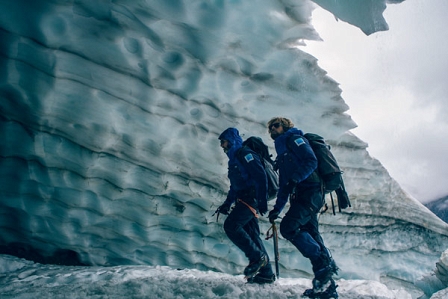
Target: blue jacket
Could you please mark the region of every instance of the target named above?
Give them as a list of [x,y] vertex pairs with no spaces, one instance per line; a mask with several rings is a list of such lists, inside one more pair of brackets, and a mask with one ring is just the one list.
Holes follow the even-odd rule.
[[[265,213],[267,210],[267,180],[266,173],[258,155],[247,147],[242,147],[242,140],[237,129],[235,128],[228,128],[218,137],[220,139],[228,140],[231,146],[227,153],[229,159],[228,164],[228,177],[230,181],[230,188],[225,204],[231,205],[238,199],[248,200],[248,199],[253,201],[247,203],[258,209],[261,213]],[[252,198],[248,198],[248,195],[252,193]]]
[[320,183],[319,179],[308,182],[307,178],[317,169],[317,159],[308,141],[303,136],[302,131],[295,128],[291,128],[283,134],[275,139],[275,147],[277,154],[277,158],[276,160],[279,171],[279,189],[276,202],[273,208],[281,212],[286,204],[290,193],[292,191],[292,187],[297,186],[305,185],[308,183],[313,184]]

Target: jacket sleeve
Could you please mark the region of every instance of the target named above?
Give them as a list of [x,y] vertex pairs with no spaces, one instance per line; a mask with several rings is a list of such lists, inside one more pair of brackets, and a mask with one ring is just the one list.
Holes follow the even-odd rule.
[[276,202],[274,206],[274,209],[280,212],[282,211],[286,204],[288,200],[289,192],[286,184],[280,184],[277,196]]
[[233,189],[231,185],[225,201],[224,202],[225,205],[231,206],[236,200],[236,193],[234,189]]
[[281,212],[286,204],[290,193],[295,185],[307,179],[317,168],[317,159],[311,147],[306,139],[299,135],[293,135],[286,141],[288,152],[291,152],[296,162],[290,165],[286,165],[283,167],[294,167],[293,171],[286,173],[280,171],[280,184],[276,202],[273,208]]
[[242,158],[244,165],[250,177],[253,181],[255,186],[256,196],[259,210],[262,214],[267,211],[267,176],[261,161],[258,155],[251,152],[243,153]]

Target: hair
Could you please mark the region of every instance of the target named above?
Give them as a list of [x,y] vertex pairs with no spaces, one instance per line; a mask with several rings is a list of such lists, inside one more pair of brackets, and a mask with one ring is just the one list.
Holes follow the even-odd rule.
[[275,117],[273,118],[267,122],[267,127],[269,128],[272,124],[277,123],[277,122],[281,124],[284,130],[285,131],[289,130],[289,129],[294,127],[294,125],[292,121],[290,119],[282,117]]

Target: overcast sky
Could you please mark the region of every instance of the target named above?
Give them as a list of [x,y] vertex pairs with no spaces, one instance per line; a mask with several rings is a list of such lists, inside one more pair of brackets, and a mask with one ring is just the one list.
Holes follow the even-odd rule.
[[378,159],[407,192],[423,203],[448,195],[448,105],[448,0],[407,0],[400,4],[389,5],[383,15],[389,25],[389,31],[379,32],[366,36],[360,29],[341,21],[336,21],[333,15],[318,7],[313,14],[313,24],[324,42],[307,42],[307,46],[301,48],[319,59],[319,66],[327,71],[328,75],[340,83],[343,98],[350,107],[349,113],[358,125],[352,132],[370,145],[368,149],[371,156]]

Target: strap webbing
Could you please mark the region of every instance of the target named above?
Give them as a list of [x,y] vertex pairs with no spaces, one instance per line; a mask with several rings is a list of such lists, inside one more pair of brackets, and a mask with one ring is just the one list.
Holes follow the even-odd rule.
[[255,218],[259,218],[259,215],[257,213],[256,209],[255,209],[251,206],[242,200],[240,199],[238,199],[238,202],[240,202],[247,206],[253,214],[254,214]]

